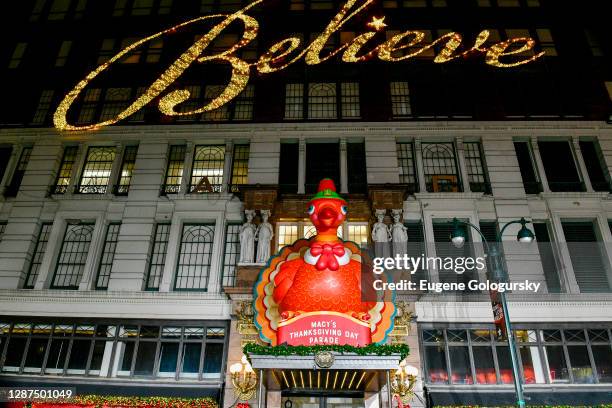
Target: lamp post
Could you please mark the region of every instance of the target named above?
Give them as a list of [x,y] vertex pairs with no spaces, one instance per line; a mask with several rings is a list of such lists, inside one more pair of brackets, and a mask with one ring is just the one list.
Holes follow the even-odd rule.
[[[488,254],[491,267],[491,276],[498,282],[507,282],[508,276],[498,245],[495,245],[491,248],[485,237],[478,227],[469,222],[459,220],[456,218],[453,219],[453,230],[451,234],[451,241],[455,247],[461,248],[465,242],[466,238],[466,234],[460,226],[463,225],[471,227],[479,233]],[[516,395],[517,405],[520,408],[525,408],[525,402],[523,388],[520,376],[518,357],[515,345],[515,340],[510,319],[505,292],[498,292],[497,294],[502,307],[505,327],[511,358],[513,373],[513,377]],[[525,244],[530,244],[535,239],[534,235],[525,225],[530,222],[521,217],[521,219],[508,222],[504,225],[496,236],[496,243],[501,243],[504,231],[509,226],[515,224],[521,224],[521,228],[517,234],[517,242]]]

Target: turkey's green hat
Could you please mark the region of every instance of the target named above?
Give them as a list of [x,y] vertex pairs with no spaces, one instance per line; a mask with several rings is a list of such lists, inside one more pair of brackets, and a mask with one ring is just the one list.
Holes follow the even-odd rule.
[[321,199],[336,199],[347,202],[336,192],[336,188],[333,179],[326,178],[321,180],[319,184],[317,193],[310,200]]

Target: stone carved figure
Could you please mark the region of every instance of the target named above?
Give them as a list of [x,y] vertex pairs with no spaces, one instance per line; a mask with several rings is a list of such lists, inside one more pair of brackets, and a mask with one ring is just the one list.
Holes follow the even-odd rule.
[[393,209],[392,212],[393,223],[390,227],[391,234],[392,238],[393,255],[403,255],[407,253],[407,245],[408,239],[407,228],[400,220],[402,212],[402,209],[397,210]]
[[254,262],[254,258],[256,226],[252,223],[255,211],[253,210],[245,210],[246,222],[241,226],[239,235],[240,243],[240,259],[239,263],[244,264],[249,264]]
[[261,216],[262,220],[258,227],[257,226],[256,238],[258,242],[257,247],[257,253],[256,262],[260,264],[265,264],[270,256],[270,243],[273,237],[273,227],[268,221],[271,211],[269,210],[261,210]]
[[391,233],[388,227],[384,222],[385,210],[376,210],[376,214],[377,222],[373,225],[372,230],[371,236],[375,246],[375,255],[378,257],[390,257],[390,250],[389,243],[391,240]]

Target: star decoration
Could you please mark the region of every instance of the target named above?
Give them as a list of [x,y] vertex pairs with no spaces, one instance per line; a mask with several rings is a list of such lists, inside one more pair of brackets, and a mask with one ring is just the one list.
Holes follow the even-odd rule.
[[387,25],[384,21],[386,17],[384,16],[379,18],[375,17],[372,17],[372,21],[366,24],[370,27],[372,28],[376,31],[379,31],[384,28],[388,26]]

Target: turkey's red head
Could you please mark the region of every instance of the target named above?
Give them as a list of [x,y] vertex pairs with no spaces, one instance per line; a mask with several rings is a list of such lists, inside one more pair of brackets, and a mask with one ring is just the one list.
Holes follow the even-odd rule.
[[317,236],[315,239],[321,241],[337,241],[337,228],[343,223],[346,218],[347,210],[347,202],[340,196],[336,193],[336,189],[333,180],[329,179],[323,179],[319,184],[318,193],[310,200],[309,205],[308,214],[313,224],[317,230]]

